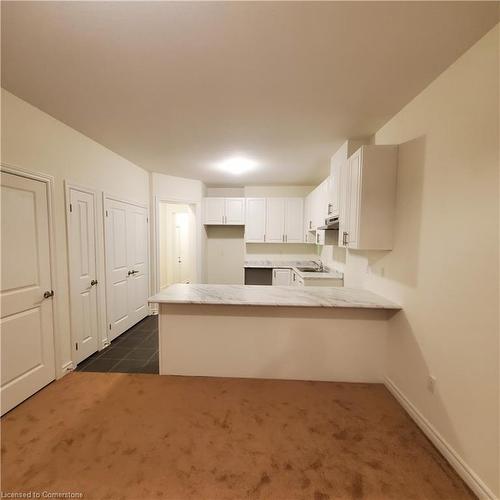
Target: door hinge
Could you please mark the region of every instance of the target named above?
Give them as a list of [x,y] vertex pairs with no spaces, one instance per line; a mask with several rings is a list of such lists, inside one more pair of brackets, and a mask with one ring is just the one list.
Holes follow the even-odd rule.
[[75,350],[78,351],[78,342],[76,342],[75,345]]
[[73,210],[72,204],[70,202],[69,207],[69,211],[72,212]]

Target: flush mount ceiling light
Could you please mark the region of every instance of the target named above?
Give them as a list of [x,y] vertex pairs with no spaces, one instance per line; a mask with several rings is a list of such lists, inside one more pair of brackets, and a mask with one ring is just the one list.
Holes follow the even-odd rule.
[[249,158],[241,156],[234,156],[222,161],[217,164],[217,168],[222,171],[229,173],[233,175],[240,175],[250,171],[254,169],[258,166],[258,162]]

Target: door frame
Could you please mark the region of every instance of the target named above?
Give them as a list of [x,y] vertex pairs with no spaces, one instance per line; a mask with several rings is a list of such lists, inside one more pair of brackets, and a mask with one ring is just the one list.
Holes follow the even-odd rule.
[[201,283],[201,266],[202,262],[201,243],[201,201],[169,197],[163,197],[155,194],[154,199],[154,208],[153,212],[154,216],[152,252],[153,254],[152,265],[153,263],[152,278],[154,275],[154,283],[151,279],[151,293],[156,295],[160,290],[160,283],[159,242],[159,217],[160,203],[182,204],[194,207],[195,226],[196,224],[195,237],[196,273],[196,280]]
[[53,347],[54,351],[55,375],[56,379],[60,378],[67,372],[73,370],[73,362],[72,360],[63,366],[60,365],[61,361],[60,349],[62,340],[60,337],[60,333],[58,317],[59,303],[59,294],[57,276],[57,256],[55,240],[55,222],[54,199],[54,190],[55,180],[53,176],[40,172],[27,169],[3,162],[0,162],[0,171],[14,175],[45,183],[47,198],[49,252],[51,285],[55,292],[52,298]]
[[[150,244],[151,236],[150,221],[151,217],[149,205],[148,203],[137,202],[120,196],[116,196],[106,191],[102,191],[102,216],[104,268],[104,276],[107,277],[106,246],[106,200],[112,200],[146,209],[147,213],[147,245],[146,245],[148,264],[146,267],[148,271],[148,286],[149,294],[151,294],[151,285],[152,281],[151,272],[151,257]],[[105,313],[106,323],[105,321],[106,338],[109,339],[109,335],[110,314],[109,307],[110,301],[108,291],[108,283],[106,278],[105,281],[105,300],[106,304]],[[149,305],[149,314],[151,314],[151,308]],[[109,340],[107,345],[111,344]]]
[[76,364],[75,340],[73,335],[71,295],[71,275],[69,267],[70,260],[69,231],[70,219],[69,215],[70,195],[71,188],[72,189],[94,195],[94,215],[95,219],[94,230],[95,251],[96,259],[96,277],[98,282],[104,286],[97,286],[97,310],[98,332],[98,351],[102,350],[110,344],[107,333],[106,324],[106,318],[102,311],[106,311],[106,297],[105,290],[106,284],[104,268],[104,233],[102,213],[100,211],[99,201],[102,191],[91,187],[87,186],[65,179],[64,182],[65,204],[66,232],[66,240],[68,259],[68,281],[69,299],[71,355],[75,368]]

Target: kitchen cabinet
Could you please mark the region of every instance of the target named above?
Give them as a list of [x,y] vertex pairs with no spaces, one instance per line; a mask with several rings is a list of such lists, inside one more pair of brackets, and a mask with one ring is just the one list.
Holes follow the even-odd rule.
[[288,269],[274,268],[276,269],[273,269],[272,286],[289,286],[291,281],[291,276],[292,270]]
[[285,219],[285,203],[283,198],[270,198],[267,200],[266,219],[266,242],[273,243],[285,243],[285,229],[284,225]]
[[291,272],[291,285],[294,286],[304,286],[304,279],[300,277],[298,273],[293,270]]
[[374,250],[392,250],[393,227],[395,212],[397,162],[397,146],[385,146],[371,145],[361,147],[341,166],[339,180],[339,246],[355,249]]
[[328,204],[329,178],[327,178],[308,195],[307,195],[305,203],[307,207],[306,214],[305,225],[307,231],[315,231],[317,227],[324,225],[325,219],[328,215]]
[[266,240],[266,198],[247,198],[246,201],[245,235],[245,241],[248,243],[264,243]]
[[208,197],[204,199],[204,225],[245,225],[245,198],[230,198]]
[[269,243],[304,243],[303,222],[303,198],[268,198],[266,202],[266,233],[265,241]]

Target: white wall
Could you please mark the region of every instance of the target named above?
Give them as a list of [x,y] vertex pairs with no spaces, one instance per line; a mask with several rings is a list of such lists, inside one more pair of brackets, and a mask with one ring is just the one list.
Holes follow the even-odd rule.
[[[346,252],[340,249],[324,248],[322,254],[346,273],[346,283],[362,285],[402,305],[405,310],[390,321],[387,366],[387,376],[431,424],[465,463],[495,495],[499,496],[499,359],[499,278],[498,213],[499,160],[498,93],[499,31],[497,26],[458,60],[375,134],[375,144],[400,144],[398,175],[397,214],[394,249],[390,252]],[[437,377],[436,391],[433,395],[426,387],[429,373]]]
[[244,226],[224,226],[206,226],[207,242],[207,283],[216,284],[244,284],[244,261],[245,257]]
[[292,186],[285,185],[281,186],[244,186],[244,196],[247,197],[304,197],[312,191],[316,186]]
[[[2,89],[1,94],[2,116],[1,144],[2,148],[1,161],[8,165],[51,175],[55,180],[55,197],[54,201],[55,223],[55,239],[57,263],[57,281],[54,286],[56,294],[57,316],[55,325],[58,336],[56,344],[57,376],[63,374],[63,369],[71,360],[69,308],[65,209],[64,180],[100,190],[124,198],[145,204],[149,203],[149,174],[144,170],[22,100]],[[97,217],[102,221],[102,203],[99,203]],[[103,261],[99,272],[103,273]]]

